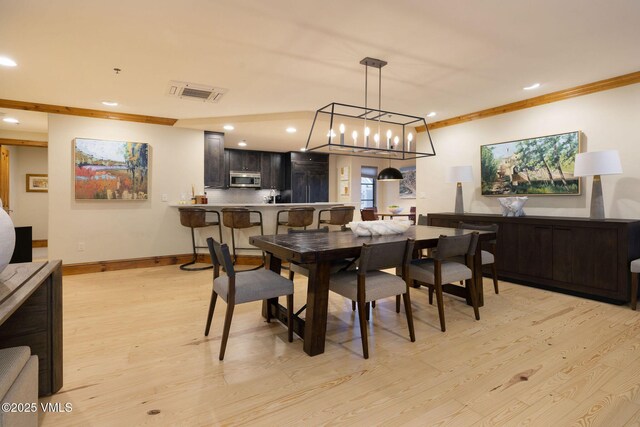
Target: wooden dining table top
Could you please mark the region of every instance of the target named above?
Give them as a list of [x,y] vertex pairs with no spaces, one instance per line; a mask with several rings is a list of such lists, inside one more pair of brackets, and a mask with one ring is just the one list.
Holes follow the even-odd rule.
[[[368,243],[375,244],[402,241],[410,238],[415,240],[417,248],[434,246],[440,236],[452,236],[468,234],[475,230],[468,230],[418,225],[409,227],[405,233],[377,236],[357,236],[350,231],[340,232],[297,233],[259,236],[250,237],[250,244],[271,253],[281,259],[303,264],[308,264],[337,259],[358,256],[363,244]],[[482,241],[495,235],[495,233],[480,231]]]

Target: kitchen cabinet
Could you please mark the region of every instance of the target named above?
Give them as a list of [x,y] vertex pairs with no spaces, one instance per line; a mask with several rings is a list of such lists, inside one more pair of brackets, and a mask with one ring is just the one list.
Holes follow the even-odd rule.
[[329,197],[329,178],[328,155],[317,153],[290,153],[285,159],[285,190],[282,197],[285,202],[298,203],[304,203],[327,202]]
[[267,152],[261,152],[261,189],[267,189],[284,190],[284,178],[283,157],[283,153]]
[[224,135],[219,133],[209,132],[205,132],[204,137],[204,186],[210,188],[225,188],[225,179],[226,175],[225,168],[224,139]]
[[244,171],[259,172],[261,169],[261,152],[248,150],[227,150],[229,153],[229,171]]
[[640,257],[640,220],[618,219],[594,220],[587,218],[544,217],[537,216],[508,217],[486,214],[456,214],[438,213],[428,215],[428,225],[456,228],[459,221],[478,224],[497,223],[499,227],[497,238],[497,267],[500,278],[514,282],[552,289],[616,303],[624,303],[630,300],[630,279],[629,262]]

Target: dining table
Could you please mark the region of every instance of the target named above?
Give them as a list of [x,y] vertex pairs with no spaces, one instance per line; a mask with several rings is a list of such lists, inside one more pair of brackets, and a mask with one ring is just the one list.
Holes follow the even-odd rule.
[[[340,260],[358,258],[363,244],[378,244],[396,242],[414,238],[416,250],[436,247],[440,236],[456,236],[475,232],[471,230],[418,225],[408,227],[406,232],[399,234],[372,236],[357,236],[349,230],[324,233],[300,233],[250,236],[249,240],[251,244],[263,250],[266,254],[266,268],[280,274],[282,262],[291,262],[303,265],[309,272],[307,291],[306,312],[305,319],[295,316],[293,324],[294,332],[303,339],[303,349],[310,357],[324,353],[328,311],[330,268],[333,262]],[[479,306],[483,305],[482,269],[479,243],[474,258],[474,277],[478,277],[476,286]],[[286,324],[286,309],[276,300],[263,304],[263,314],[266,318],[268,309],[270,315]],[[444,285],[443,291],[465,298],[470,305],[471,299],[468,293],[470,289],[468,281],[466,286]],[[480,231],[479,242],[489,241],[496,238],[496,232]]]

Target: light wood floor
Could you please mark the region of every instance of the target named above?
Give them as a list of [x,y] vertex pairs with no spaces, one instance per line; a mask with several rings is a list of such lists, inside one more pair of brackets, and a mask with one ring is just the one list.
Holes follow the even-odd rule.
[[[404,313],[395,314],[393,299],[379,301],[370,323],[370,360],[362,359],[358,325],[347,300],[331,295],[326,353],[312,358],[304,353],[299,338],[287,344],[285,328],[276,322],[268,324],[260,317],[260,303],[237,305],[224,363],[217,360],[225,303],[219,300],[211,334],[206,340],[203,333],[211,285],[211,272],[183,272],[174,266],[64,277],[64,388],[56,395],[40,402],[72,403],[73,413],[41,414],[41,425],[115,426],[150,425],[315,425],[328,423],[350,425],[522,425],[545,426],[591,425],[610,426],[640,425],[640,313],[623,306],[616,306],[502,282],[500,295],[494,295],[490,282],[485,279],[485,305],[481,310],[481,321],[474,321],[472,309],[455,298],[445,298],[448,332],[440,333],[436,307],[428,305],[424,290],[412,290],[417,342],[409,342]],[[305,279],[296,285],[296,306],[305,300]]]

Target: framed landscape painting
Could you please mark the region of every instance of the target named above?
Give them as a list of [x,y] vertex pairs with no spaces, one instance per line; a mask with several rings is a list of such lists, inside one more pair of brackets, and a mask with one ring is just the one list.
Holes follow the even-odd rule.
[[148,200],[149,174],[149,153],[148,144],[122,141],[109,141],[92,139],[76,138],[74,142],[74,167],[75,199],[80,200]]
[[580,152],[581,144],[581,131],[566,133],[500,143],[481,146],[481,187],[482,195],[492,196],[515,195],[579,195],[581,190],[580,183],[580,178],[573,176],[576,155]]

